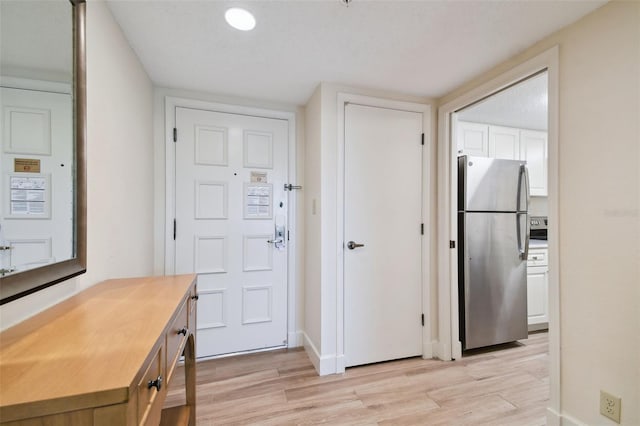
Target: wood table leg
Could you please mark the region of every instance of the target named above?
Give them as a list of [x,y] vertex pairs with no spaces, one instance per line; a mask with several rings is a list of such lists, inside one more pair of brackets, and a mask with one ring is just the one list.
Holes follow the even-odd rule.
[[186,404],[189,408],[189,426],[195,426],[196,422],[196,373],[195,350],[195,338],[194,334],[190,334],[186,342],[184,350],[185,364],[185,377],[186,399]]

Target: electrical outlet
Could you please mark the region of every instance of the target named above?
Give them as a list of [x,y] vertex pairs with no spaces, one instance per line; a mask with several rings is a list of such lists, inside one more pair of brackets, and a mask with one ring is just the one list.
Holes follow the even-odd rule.
[[620,423],[621,409],[621,398],[612,395],[606,392],[601,390],[600,393],[600,413],[605,416],[618,423]]

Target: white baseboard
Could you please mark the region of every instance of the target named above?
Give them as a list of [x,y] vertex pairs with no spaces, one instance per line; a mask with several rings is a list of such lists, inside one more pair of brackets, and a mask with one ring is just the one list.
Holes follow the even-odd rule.
[[[315,369],[320,376],[335,374],[340,370],[337,369],[338,365],[338,360],[335,354],[321,356],[317,349],[309,337],[303,331],[304,347]],[[341,361],[344,365],[344,360],[342,356]]]
[[564,414],[561,417],[561,426],[587,426],[587,425],[568,415]]
[[422,358],[425,359],[430,359],[434,358],[434,346],[438,343],[434,341],[433,342],[423,343],[423,347]]
[[457,341],[453,346],[452,358],[455,360],[458,360],[462,358],[462,345],[460,341]]
[[548,330],[548,322],[542,322],[544,323],[530,324],[528,326],[528,332],[533,332],[543,330]]
[[561,426],[561,416],[556,411],[549,407],[547,409],[547,426]]
[[336,356],[336,369],[335,373],[337,374],[341,374],[345,372],[346,366],[345,356],[343,355],[340,355]]
[[453,358],[447,353],[449,352],[443,343],[436,341],[435,341],[431,343],[431,347],[433,358],[434,358],[445,361],[449,361]]
[[573,417],[567,414],[560,414],[551,408],[547,408],[547,426],[588,426],[584,423],[579,421]]
[[436,341],[432,342],[432,352],[433,358],[441,360],[445,360],[443,356],[443,346],[440,342]]
[[306,352],[308,356],[314,367],[319,374],[320,371],[320,355],[317,350],[315,346],[308,336],[303,331],[303,345]]
[[301,331],[298,331],[294,332],[289,332],[288,335],[288,342],[287,347],[289,348],[293,348],[300,347],[304,345],[304,339],[303,332]]

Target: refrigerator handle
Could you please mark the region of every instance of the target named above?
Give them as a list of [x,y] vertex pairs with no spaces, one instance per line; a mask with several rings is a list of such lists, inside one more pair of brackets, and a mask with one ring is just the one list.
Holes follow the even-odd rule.
[[[524,213],[517,213],[517,239],[519,255],[520,259],[526,261],[528,258],[529,245],[530,233],[530,223],[529,219],[528,214],[523,212]],[[525,221],[525,233],[524,244],[522,244],[522,233],[521,218],[524,217]]]
[[[525,184],[526,196],[526,207],[525,211],[529,213],[530,197],[530,190],[529,173],[528,168],[526,164],[523,165],[524,171]],[[529,235],[529,227],[530,225],[528,220],[527,223],[527,239]]]
[[[529,176],[528,169],[526,163],[520,165],[518,178],[517,201],[517,211],[520,212],[529,210],[530,197],[529,180]],[[523,185],[526,192],[526,202],[524,210],[521,204],[522,197],[522,193]]]

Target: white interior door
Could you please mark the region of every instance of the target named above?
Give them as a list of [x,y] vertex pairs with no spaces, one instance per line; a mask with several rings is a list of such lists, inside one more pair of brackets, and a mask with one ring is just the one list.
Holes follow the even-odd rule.
[[284,120],[182,108],[176,108],[176,218],[175,273],[197,273],[199,300],[197,324],[198,330],[197,356],[202,357],[281,346],[287,344],[287,198],[284,188],[287,176],[288,121]]
[[[422,217],[422,149],[421,140],[423,117],[421,113],[403,111],[351,104],[345,106],[345,217],[344,282],[345,366],[351,366],[418,355],[422,353],[421,229]],[[363,246],[349,249],[349,241]]]
[[1,148],[0,157],[1,168],[0,191],[2,210],[0,217],[0,244],[4,249],[0,251],[0,269],[21,271],[72,258],[74,254],[73,241],[69,236],[73,234],[73,142],[72,100],[69,94],[9,88],[2,87],[0,91],[1,116],[0,121]]

